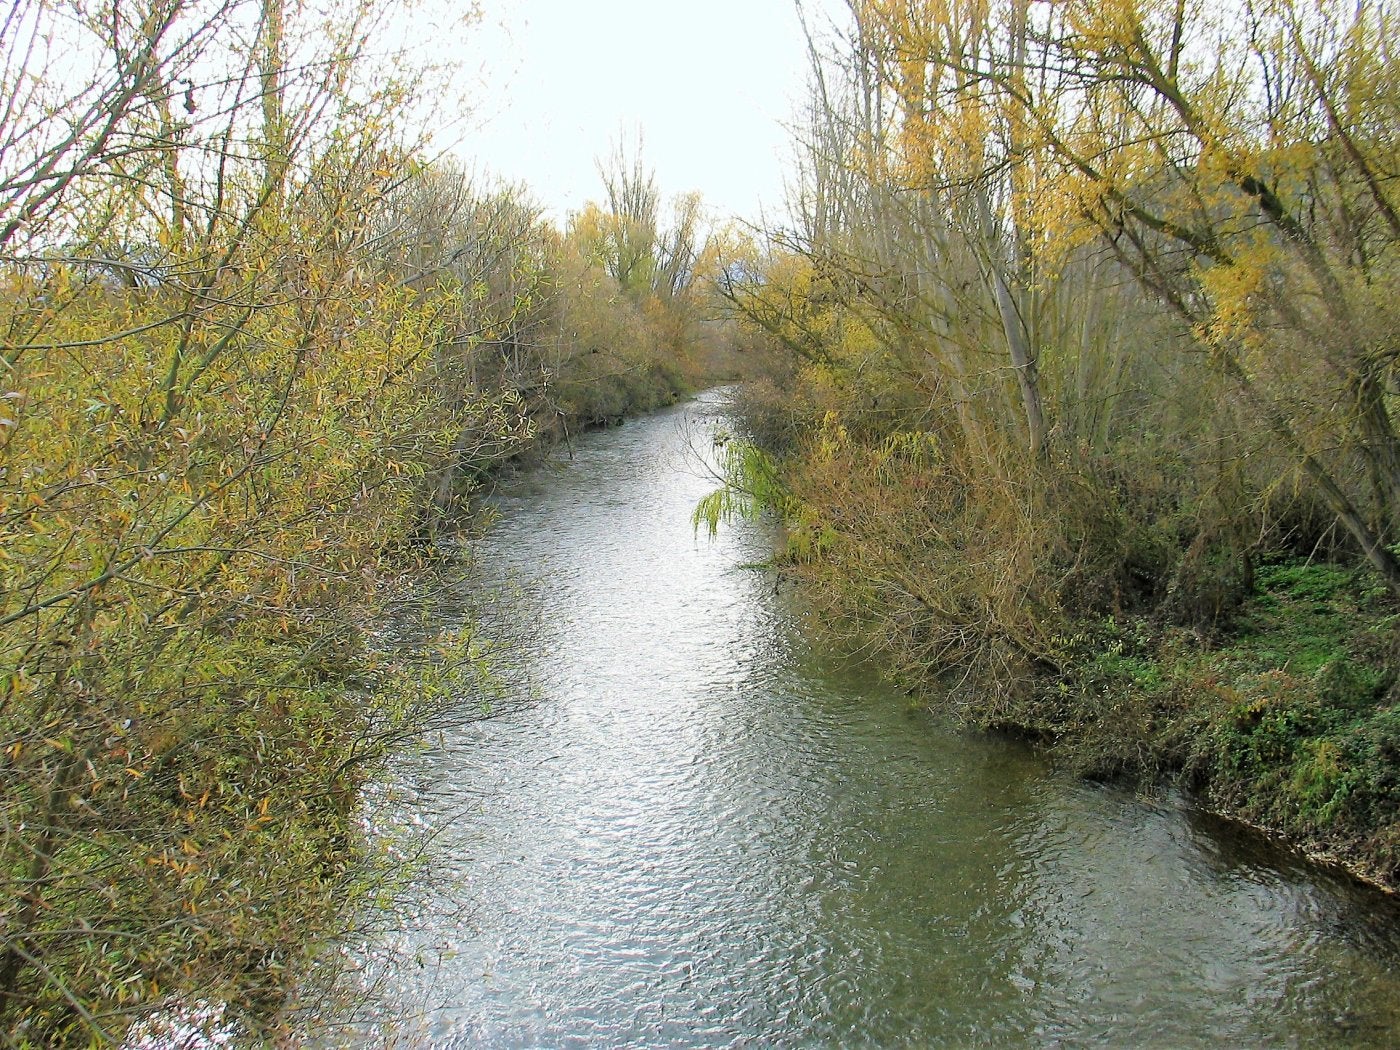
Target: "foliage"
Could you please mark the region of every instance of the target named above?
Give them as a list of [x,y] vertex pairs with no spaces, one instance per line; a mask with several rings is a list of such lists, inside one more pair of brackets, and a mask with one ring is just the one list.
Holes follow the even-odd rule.
[[[0,753],[0,1042],[25,1048],[123,1042],[171,1022],[222,1029],[248,1041],[285,1039],[321,986],[306,975],[394,877],[361,823],[360,787],[442,707],[472,688],[486,658],[479,643],[448,638],[405,664],[375,652],[366,634],[434,552],[428,540],[459,516],[464,498],[500,463],[582,426],[666,401],[699,376],[688,355],[706,340],[700,267],[710,264],[695,198],[681,202],[675,226],[650,229],[645,284],[609,271],[585,222],[561,235],[519,189],[479,186],[393,131],[418,84],[411,64],[376,65],[365,49],[388,5],[340,0],[324,10],[278,0],[150,0],[61,4],[29,0],[3,18],[0,123]],[[66,81],[60,49],[98,70],[91,84]]]
[[1260,569],[1257,587],[1242,606],[1239,634],[1215,647],[1193,631],[1166,628],[1143,617],[1106,617],[1059,639],[1064,659],[1062,674],[1012,708],[1008,723],[1045,733],[1058,759],[1086,776],[1176,781],[1195,790],[1208,806],[1249,822],[1392,888],[1400,877],[1394,846],[1400,833],[1400,782],[1395,775],[1397,646],[1394,599],[1357,586],[1358,572],[1342,566],[1289,561]]
[[[1386,547],[1395,536],[1400,447],[1391,416],[1395,359],[1383,330],[1394,320],[1374,291],[1391,280],[1400,228],[1385,172],[1394,161],[1394,79],[1385,42],[1396,34],[1395,11],[1386,3],[1352,5],[1323,0],[1276,0],[1218,17],[1203,6],[1065,3],[1036,11],[1023,0],[976,8],[967,34],[944,4],[861,4],[857,17],[880,57],[902,56],[888,77],[901,102],[896,154],[913,176],[947,184],[960,177],[984,197],[1000,186],[1004,232],[1030,285],[1055,284],[1088,239],[1095,238],[1186,323],[1234,388],[1251,422],[1281,444],[1388,585],[1400,592],[1400,565]],[[945,169],[950,155],[961,160],[956,172]]]
[[719,454],[717,470],[723,485],[699,501],[692,515],[692,522],[697,531],[703,524],[711,537],[716,535],[721,524],[741,520],[755,520],[766,511],[782,514],[793,506],[791,499],[780,479],[775,462],[760,448],[752,443],[726,434],[719,434],[714,441]]
[[1396,734],[1394,610],[1389,600],[1359,593],[1354,574],[1332,566],[1281,565],[1264,575],[1260,595],[1249,605],[1249,625],[1238,641],[1214,654],[1169,664],[1163,671],[1199,726],[1176,746],[1186,772],[1216,805],[1325,854],[1345,860],[1372,877],[1394,886],[1398,875],[1393,847],[1400,832],[1400,784],[1395,775]]
[[464,386],[444,348],[451,289],[417,291],[370,275],[366,222],[391,177],[386,116],[402,99],[400,82],[372,90],[357,78],[354,50],[374,12],[348,4],[337,41],[280,4],[166,3],[25,9],[6,31],[62,39],[110,73],[74,93],[41,70],[10,66],[3,142],[4,200],[0,465],[0,744],[5,756],[0,913],[0,1028],[8,1045],[55,1046],[121,1041],[132,1025],[203,1002],[223,1003],[222,1018],[245,1036],[271,1035],[286,1023],[287,993],[322,940],[344,926],[367,890],[357,785],[413,729],[422,713],[372,692],[378,672],[364,659],[362,629],[392,585],[386,553],[406,553],[427,477],[460,459],[470,421],[487,417],[508,438],[510,402]]
[[[1387,781],[1381,765],[1355,756],[1383,753],[1394,623],[1380,595],[1400,593],[1394,303],[1388,299],[1400,236],[1392,178],[1397,159],[1393,4],[1274,0],[1217,10],[1201,4],[861,1],[844,30],[813,44],[812,102],[799,136],[792,223],[724,275],[722,290],[746,337],[768,344],[784,361],[746,395],[744,428],[773,456],[787,524],[805,548],[789,567],[818,606],[822,628],[847,649],[875,654],[906,688],[981,725],[1014,726],[1048,739],[1086,770],[1144,776],[1198,770],[1225,806],[1313,842],[1356,835],[1350,855],[1373,867],[1395,800],[1368,794],[1372,823],[1352,823],[1341,797]],[[1251,742],[1222,730],[1214,692],[1191,685],[1198,673],[1283,710],[1290,698],[1344,713],[1315,722],[1290,714]],[[1307,819],[1249,809],[1269,793]]]

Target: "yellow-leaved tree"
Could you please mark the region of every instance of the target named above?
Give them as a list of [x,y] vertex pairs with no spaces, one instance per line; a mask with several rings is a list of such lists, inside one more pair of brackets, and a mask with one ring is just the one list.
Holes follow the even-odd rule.
[[21,0],[0,17],[5,56],[0,78],[0,736],[0,1042],[37,1047],[112,1042],[171,1013],[260,1038],[287,1029],[288,992],[320,943],[350,920],[371,870],[356,812],[360,780],[431,700],[420,691],[379,699],[361,630],[393,584],[385,552],[406,552],[444,473],[479,454],[506,455],[526,429],[511,393],[476,385],[458,356],[479,336],[460,321],[472,300],[458,282],[415,282],[385,265],[371,232],[388,196],[419,169],[391,119],[415,88],[366,66],[363,51],[386,7],[349,0],[322,11],[292,0]]
[[1391,44],[1399,27],[1392,3],[1321,0],[1245,0],[1230,4],[1111,2],[1002,3],[971,5],[986,30],[985,47],[969,49],[953,27],[966,24],[949,5],[908,0],[859,6],[891,52],[919,74],[893,78],[926,165],[960,153],[967,137],[959,127],[993,127],[992,119],[969,119],[962,110],[993,108],[1002,148],[995,159],[1005,174],[1004,242],[1021,244],[1029,213],[1052,259],[1066,257],[1085,243],[1085,230],[1190,327],[1253,420],[1290,458],[1302,481],[1322,499],[1390,588],[1400,592],[1400,438],[1394,425],[1397,373],[1394,288],[1400,233],[1394,183],[1400,96]]

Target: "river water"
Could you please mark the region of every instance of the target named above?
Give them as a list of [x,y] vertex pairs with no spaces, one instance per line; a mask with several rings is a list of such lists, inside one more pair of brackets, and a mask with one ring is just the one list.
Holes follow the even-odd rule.
[[[380,991],[401,1045],[442,1047],[743,1046],[1390,1046],[1400,1043],[1400,912],[1394,902],[1163,799],[1152,800],[1058,776],[1025,747],[955,731],[804,643],[794,604],[767,572],[744,567],[770,553],[763,528],[726,528],[715,541],[693,533],[688,515],[713,484],[687,449],[704,447],[723,410],[716,396],[579,440],[573,461],[525,473],[495,497],[501,520],[476,549],[479,581],[538,618],[517,670],[521,691],[495,718],[448,727],[402,771],[398,803],[441,829],[424,876],[407,889],[395,939],[399,954]],[[362,1041],[378,1046],[390,1029],[375,1025]]]

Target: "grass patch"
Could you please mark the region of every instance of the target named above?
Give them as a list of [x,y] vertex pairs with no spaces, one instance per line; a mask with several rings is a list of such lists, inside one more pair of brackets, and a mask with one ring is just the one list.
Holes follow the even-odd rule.
[[1281,835],[1314,852],[1331,856],[1393,888],[1400,888],[1400,711],[1396,681],[1400,643],[1396,603],[1353,569],[1328,564],[1282,563],[1263,567],[1229,637],[1215,645],[1187,631],[1154,628],[1146,620],[1114,620],[1095,627],[1096,648],[1074,661],[1056,699],[1063,711],[1060,753],[1084,773],[1101,776],[1170,777],[1198,791],[1213,807]]

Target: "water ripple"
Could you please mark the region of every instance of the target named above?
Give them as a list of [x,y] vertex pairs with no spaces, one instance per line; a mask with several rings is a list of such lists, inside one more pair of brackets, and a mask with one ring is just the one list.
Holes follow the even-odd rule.
[[[492,584],[541,610],[538,633],[523,669],[540,702],[444,732],[438,744],[400,772],[415,809],[444,828],[399,935],[409,964],[388,974],[386,1011],[421,1020],[404,1026],[407,1044],[438,1047],[1039,1046],[1394,1045],[1400,1037],[1400,911],[1176,805],[1059,779],[1028,751],[944,729],[868,681],[807,652],[769,576],[735,567],[765,557],[763,531],[726,531],[715,543],[692,535],[689,510],[712,483],[685,454],[718,411],[710,401],[580,440],[573,462],[526,476],[498,496],[501,523],[476,553]],[[366,1032],[366,1045],[386,1038],[382,1025]]]

